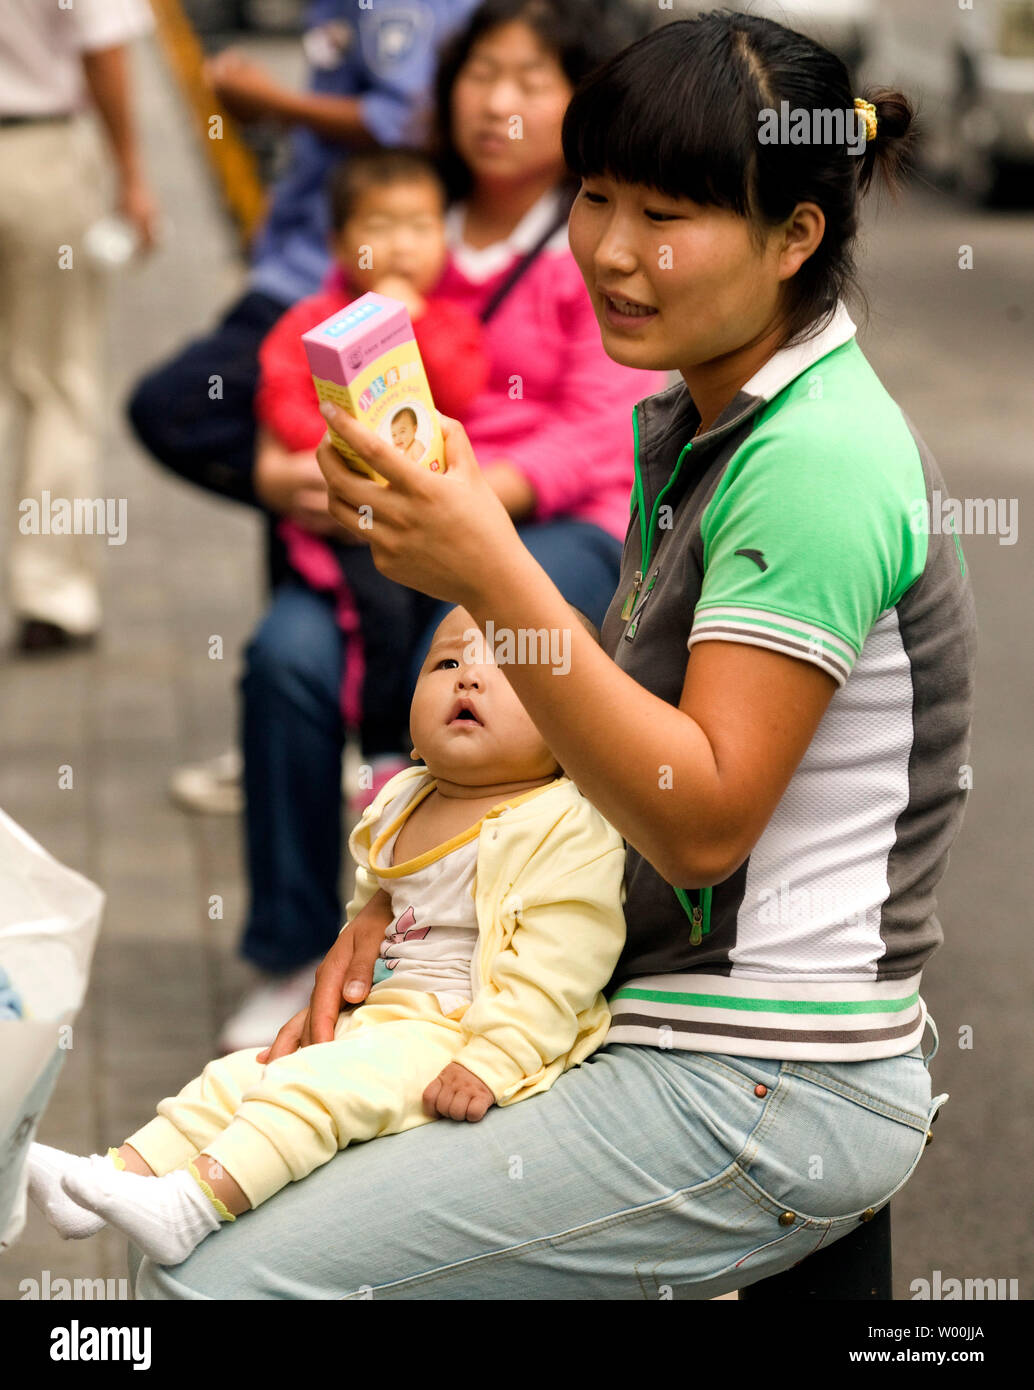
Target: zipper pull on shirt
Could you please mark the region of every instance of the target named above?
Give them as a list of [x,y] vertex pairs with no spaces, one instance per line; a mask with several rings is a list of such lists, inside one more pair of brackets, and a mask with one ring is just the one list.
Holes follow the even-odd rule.
[[644,576],[641,570],[635,571],[634,586],[627,596],[623,605],[620,615],[621,620],[627,622],[631,616],[642,582]]
[[[686,890],[674,886],[674,892],[690,922],[690,932],[689,941],[691,946],[701,945],[705,929],[705,904],[709,918],[711,888]],[[706,929],[710,933],[709,919]]]
[[692,910],[690,940],[691,946],[697,946],[701,944],[702,940],[703,915],[700,905],[693,905]]
[[632,615],[632,619],[624,635],[627,641],[633,640],[636,634],[640,617],[644,607],[657,580],[660,572],[658,568],[652,576],[649,583]]

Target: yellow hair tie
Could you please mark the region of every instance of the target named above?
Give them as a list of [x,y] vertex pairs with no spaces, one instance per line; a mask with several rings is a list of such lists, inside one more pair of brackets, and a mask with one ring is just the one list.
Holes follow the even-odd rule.
[[865,120],[867,143],[876,138],[877,130],[877,117],[875,105],[861,98],[854,99],[854,109],[861,111]]

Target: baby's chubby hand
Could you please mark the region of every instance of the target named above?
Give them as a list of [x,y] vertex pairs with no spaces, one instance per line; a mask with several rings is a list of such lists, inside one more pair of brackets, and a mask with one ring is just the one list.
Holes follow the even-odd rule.
[[495,1103],[492,1091],[477,1077],[459,1063],[450,1062],[425,1090],[422,1097],[424,1112],[432,1118],[440,1116],[456,1120],[479,1121]]

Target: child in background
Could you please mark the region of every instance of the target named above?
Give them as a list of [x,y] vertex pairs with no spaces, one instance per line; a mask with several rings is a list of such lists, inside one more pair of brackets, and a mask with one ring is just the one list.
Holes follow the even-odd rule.
[[494,1104],[507,1105],[548,1089],[560,1073],[584,1060],[603,1043],[610,1017],[603,994],[624,944],[624,842],[558,766],[465,609],[453,608],[439,625],[416,686],[411,709],[411,736],[424,766],[408,768],[388,782],[349,838],[358,869],[348,920],[374,913],[384,924],[384,944],[367,1001],[341,1011],[333,1042],[314,1044],[261,1065],[265,1051],[244,1050],[214,1061],[176,1096],[160,1102],[157,1117],[105,1156],[78,1157],[35,1144],[29,1156],[29,1193],[61,1235],[80,1238],[111,1222],[157,1263],[178,1264],[209,1234],[326,1162],[349,1143],[409,1129],[440,1116],[478,1122]]
[[[421,152],[404,149],[377,149],[355,153],[335,172],[329,190],[336,274],[327,288],[300,301],[283,315],[262,343],[255,409],[259,425],[257,476],[297,455],[314,470],[314,452],[326,429],[300,336],[372,289],[407,304],[435,405],[443,413],[460,419],[485,384],[488,368],[478,320],[470,311],[432,294],[446,264],[445,192],[432,160]],[[313,587],[334,593],[341,628],[360,637],[360,650],[348,654],[342,691],[342,712],[347,725],[359,728],[362,759],[370,768],[371,786],[352,803],[359,812],[405,761],[404,735],[409,691],[408,657],[416,637],[412,592],[378,574],[367,547],[349,544],[327,514],[323,478],[314,486],[311,512],[279,523],[291,568]],[[416,421],[400,447],[412,458],[424,452],[414,437]]]

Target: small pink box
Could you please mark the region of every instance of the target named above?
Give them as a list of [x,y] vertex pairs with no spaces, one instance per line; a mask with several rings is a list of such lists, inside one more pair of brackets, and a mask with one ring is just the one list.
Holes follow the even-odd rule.
[[[444,440],[406,305],[371,291],[301,336],[320,402],[329,400],[363,422],[412,460],[433,471],[445,471]],[[351,467],[382,483],[387,481],[367,464],[331,429],[331,440]]]

